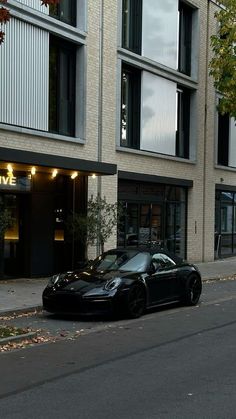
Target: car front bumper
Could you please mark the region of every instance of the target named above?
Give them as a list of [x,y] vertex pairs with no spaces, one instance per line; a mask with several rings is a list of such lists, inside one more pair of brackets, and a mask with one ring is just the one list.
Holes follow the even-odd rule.
[[85,297],[80,295],[76,293],[43,293],[43,306],[44,310],[52,313],[63,314],[81,314],[79,315],[93,314],[112,313],[114,309],[114,298],[107,296],[103,296]]

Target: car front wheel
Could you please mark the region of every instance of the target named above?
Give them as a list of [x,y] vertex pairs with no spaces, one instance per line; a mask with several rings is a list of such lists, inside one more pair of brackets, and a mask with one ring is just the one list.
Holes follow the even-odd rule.
[[188,279],[186,285],[184,299],[184,303],[187,305],[196,305],[198,302],[199,301],[202,290],[202,283],[201,279],[198,275],[192,274]]
[[137,318],[141,316],[143,314],[146,307],[146,297],[144,288],[140,285],[136,284],[131,287],[129,291],[127,305],[126,309],[127,313],[127,315],[131,318]]

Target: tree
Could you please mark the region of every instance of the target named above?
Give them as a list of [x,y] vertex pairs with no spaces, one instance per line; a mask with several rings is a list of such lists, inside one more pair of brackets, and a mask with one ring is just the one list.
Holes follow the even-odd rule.
[[104,252],[104,245],[116,228],[122,215],[121,209],[118,203],[111,204],[106,201],[106,197],[102,198],[99,194],[95,199],[93,196],[88,200],[87,208],[87,212],[85,215],[77,213],[73,214],[69,217],[67,225],[69,229],[69,231],[76,235],[81,242],[87,246],[89,245],[95,245],[97,242],[101,247],[101,251]]
[[210,63],[210,75],[213,76],[215,88],[222,94],[222,98],[219,103],[218,109],[221,114],[228,114],[236,119],[236,0],[220,0],[218,5],[221,5],[221,9],[214,14],[219,25],[219,32],[215,35],[211,36],[211,44],[214,55]]
[[[0,9],[0,45],[4,42],[5,38],[4,25],[6,25],[8,21],[9,23],[10,17],[10,11],[5,7],[1,6]],[[45,5],[46,7],[49,5],[54,5],[58,4],[60,0],[40,0],[42,5]],[[7,0],[0,0],[0,3],[5,4],[7,3]]]
[[3,200],[0,200],[0,279],[2,279],[4,275],[4,238],[6,230],[11,227],[13,223],[13,219],[9,210],[5,208]]

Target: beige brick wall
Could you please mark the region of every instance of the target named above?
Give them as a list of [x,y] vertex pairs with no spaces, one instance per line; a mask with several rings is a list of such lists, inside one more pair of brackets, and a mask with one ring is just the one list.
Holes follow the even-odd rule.
[[[118,42],[117,38],[118,6],[120,0],[104,0],[103,54],[102,59],[103,67],[102,80],[103,84],[102,99],[102,119],[98,118],[101,101],[99,86],[99,75],[100,57],[99,53],[100,39],[100,26],[101,0],[88,0],[86,52],[87,61],[86,76],[86,110],[85,117],[86,121],[85,144],[80,144],[28,134],[14,133],[10,131],[0,130],[0,146],[32,151],[92,160],[97,160],[99,153],[97,139],[101,138],[102,150],[101,156],[102,161],[117,164],[119,170],[176,178],[193,180],[193,187],[189,191],[188,201],[187,238],[187,258],[191,261],[214,260],[214,222],[215,200],[215,183],[221,183],[220,178],[224,179],[223,183],[230,185],[236,185],[236,170],[224,170],[215,167],[215,93],[212,82],[208,77],[207,52],[210,53],[210,49],[206,42],[208,27],[210,36],[215,30],[216,26],[214,18],[215,4],[210,2],[208,10],[208,0],[193,0],[192,4],[198,8],[199,22],[198,65],[197,108],[196,118],[197,122],[197,155],[196,162],[187,162],[172,158],[116,150],[117,130],[116,122],[117,108],[117,98],[120,74],[116,73],[118,67],[117,48]],[[117,176],[108,176],[101,179],[101,194],[106,196],[109,201],[117,202]],[[98,187],[97,180],[89,179],[89,195],[97,193]],[[116,233],[107,243],[106,248],[116,246]],[[97,249],[91,249],[90,257],[95,255]]]

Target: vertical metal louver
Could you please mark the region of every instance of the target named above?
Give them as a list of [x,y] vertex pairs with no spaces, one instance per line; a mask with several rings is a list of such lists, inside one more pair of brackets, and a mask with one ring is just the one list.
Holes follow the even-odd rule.
[[18,0],[18,2],[34,9],[43,13],[47,14],[49,13],[48,10],[49,8],[42,5],[40,0]]
[[6,26],[6,40],[0,49],[0,122],[4,123],[41,130],[48,131],[48,95],[49,73],[49,34],[45,31],[19,20],[12,18],[10,23]]

